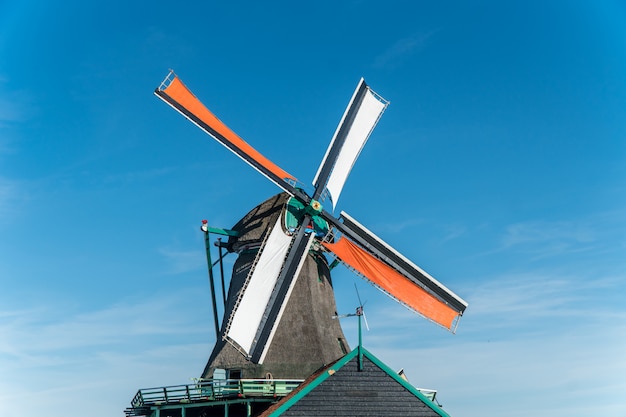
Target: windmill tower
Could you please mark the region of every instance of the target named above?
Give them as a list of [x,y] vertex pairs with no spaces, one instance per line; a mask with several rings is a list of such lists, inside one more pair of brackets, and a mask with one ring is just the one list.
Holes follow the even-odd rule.
[[[314,192],[307,194],[298,184],[296,178],[269,160],[233,132],[199,101],[174,73],[170,72],[155,94],[279,187],[282,193],[265,201],[248,213],[234,228],[239,236],[229,241],[229,249],[240,254],[234,267],[219,338],[203,374],[210,378],[216,368],[238,372],[240,377],[257,378],[267,374],[282,378],[306,377],[316,369],[346,354],[345,339],[338,320],[331,319],[337,314],[327,257],[335,258],[403,305],[432,321],[453,332],[467,305],[463,300],[343,211],[336,217],[332,214],[348,175],[371,132],[388,104],[361,79],[342,118],[313,181]],[[322,201],[331,207],[330,212],[323,207]]]
[[225,369],[231,379],[235,374],[245,378],[264,378],[270,375],[274,377],[304,379],[320,367],[333,361],[347,353],[349,349],[339,323],[331,317],[336,314],[334,294],[327,259],[320,250],[310,249],[305,259],[275,331],[272,341],[262,362],[252,360],[235,340],[242,340],[244,336],[233,336],[233,326],[245,326],[254,320],[248,316],[263,314],[260,310],[255,313],[247,313],[240,316],[234,315],[238,308],[252,309],[254,301],[272,288],[263,287],[263,279],[252,279],[251,273],[269,275],[264,270],[269,266],[265,259],[273,260],[280,245],[275,244],[282,238],[288,245],[290,237],[284,220],[293,219],[294,206],[289,203],[289,194],[281,193],[270,198],[256,207],[243,217],[232,229],[239,237],[229,239],[228,250],[239,254],[233,269],[225,305],[224,317],[217,341],[203,374],[203,378],[212,378],[216,369]]

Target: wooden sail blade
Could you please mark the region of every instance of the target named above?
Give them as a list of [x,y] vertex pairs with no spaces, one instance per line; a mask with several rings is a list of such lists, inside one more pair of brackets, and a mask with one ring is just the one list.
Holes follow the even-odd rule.
[[280,215],[262,243],[260,251],[241,290],[226,324],[224,338],[254,363],[262,364],[288,301],[294,285],[306,258],[314,234],[305,232],[305,228],[301,227],[295,236],[286,235],[282,226],[283,220]]
[[182,82],[174,73],[170,72],[162,84],[155,90],[155,94],[164,101],[182,114],[204,131],[284,190],[293,195],[294,191],[293,184],[297,182],[296,178],[275,164],[251,146],[235,133],[212,113]]
[[[306,228],[302,225],[295,236],[277,280],[266,308],[263,314],[261,322],[255,336],[255,340],[251,348],[251,358],[252,362],[262,364],[270,346],[290,297],[292,291],[306,259],[312,241],[314,238],[314,233],[305,233]],[[308,217],[305,217],[305,224],[308,224]]]
[[364,277],[397,301],[429,319],[452,331],[456,320],[462,313],[394,269],[344,237],[340,237],[335,243],[322,243],[326,248],[332,252],[344,263]]
[[388,102],[372,91],[362,78],[361,79],[340,122],[317,172],[313,181],[315,189],[313,199],[318,200],[326,189],[330,195],[333,206],[336,206],[340,193],[355,162],[368,139],[371,133],[388,104]]
[[225,335],[226,339],[246,356],[251,356],[252,348],[256,344],[255,337],[261,326],[263,315],[268,305],[292,241],[292,237],[285,234],[282,229],[280,216],[269,233],[246,280],[242,291],[238,294],[238,298],[234,308],[227,322]]
[[387,264],[399,272],[417,285],[421,286],[461,313],[467,308],[469,304],[429,274],[400,253],[350,216],[346,212],[341,212],[340,216],[341,222],[329,220],[341,233],[352,241],[356,243],[362,248]]

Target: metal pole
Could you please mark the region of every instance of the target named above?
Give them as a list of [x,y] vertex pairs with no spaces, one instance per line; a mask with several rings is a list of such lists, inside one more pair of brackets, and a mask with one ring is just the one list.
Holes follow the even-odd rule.
[[210,249],[210,235],[208,231],[208,227],[205,220],[203,222],[203,226],[201,230],[203,230],[205,237],[205,244],[207,261],[208,267],[208,271],[210,284],[213,309],[216,338],[220,337],[219,336],[219,325],[217,308],[215,292],[215,287],[213,274],[212,267],[212,263]]
[[363,364],[362,343],[362,327],[361,323],[362,319],[362,310],[358,310],[357,312],[358,320],[358,371],[363,371]]
[[226,301],[225,282],[224,277],[223,260],[222,262],[223,256],[221,242],[221,238],[218,238],[218,245],[217,243],[219,254],[219,259],[221,278],[221,282],[223,298],[224,305],[226,305]]

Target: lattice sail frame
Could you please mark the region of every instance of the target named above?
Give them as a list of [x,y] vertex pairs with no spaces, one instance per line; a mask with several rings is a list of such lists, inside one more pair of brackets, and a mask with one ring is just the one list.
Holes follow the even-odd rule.
[[[375,281],[371,279],[365,274],[354,266],[342,260],[339,255],[329,248],[326,244],[332,244],[345,236],[336,229],[331,229],[321,241],[316,242],[315,248],[325,253],[329,259],[329,264],[337,262],[343,265],[349,270],[359,277],[385,294],[401,305],[436,325],[444,328],[455,334],[463,313],[456,314],[449,327],[441,323],[417,309],[409,303],[404,301],[395,295],[394,292],[390,291]],[[433,291],[426,287],[420,286],[423,291],[429,294],[430,297],[437,298],[437,296]],[[384,263],[383,259],[376,258],[382,263]]]

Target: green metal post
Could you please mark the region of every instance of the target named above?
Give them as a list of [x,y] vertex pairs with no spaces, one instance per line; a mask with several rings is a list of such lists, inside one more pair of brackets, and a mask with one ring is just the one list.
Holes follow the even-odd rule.
[[203,226],[205,238],[205,243],[206,253],[208,268],[209,278],[211,290],[211,294],[213,307],[214,321],[215,326],[216,338],[220,337],[219,336],[219,324],[217,308],[215,290],[215,286],[214,281],[210,247],[210,234],[207,226],[206,231]]
[[220,263],[219,261],[220,267],[221,281],[223,300],[225,306],[226,303],[225,281],[224,279],[224,271],[222,259],[223,259],[223,255],[221,243],[221,238],[218,238],[218,245],[219,257]]
[[356,314],[358,318],[358,371],[363,371],[363,364],[362,341],[362,316],[364,316],[363,303],[361,299],[355,282],[355,289],[359,302],[359,306],[356,310]]
[[362,319],[362,312],[359,313],[361,314],[357,314],[358,318],[358,371],[363,371],[363,362],[362,343],[362,327],[361,323]]

